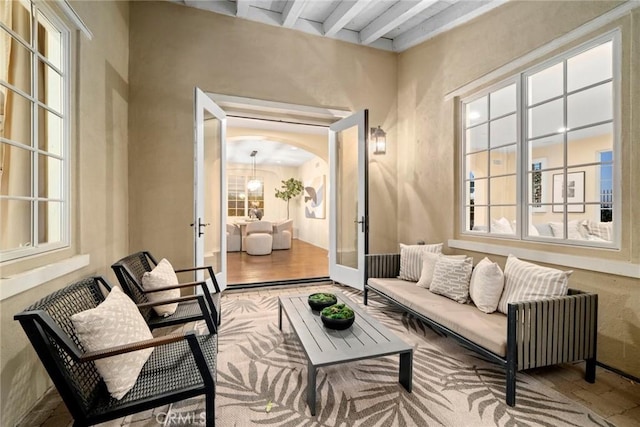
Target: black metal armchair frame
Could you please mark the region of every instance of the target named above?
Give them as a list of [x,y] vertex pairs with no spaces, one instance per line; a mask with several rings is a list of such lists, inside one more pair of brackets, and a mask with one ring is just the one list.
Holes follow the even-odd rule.
[[[174,334],[93,352],[84,352],[70,320],[72,314],[96,307],[105,299],[103,289],[110,292],[111,286],[101,277],[90,277],[74,283],[46,297],[13,317],[20,323],[71,414],[77,426],[92,425],[204,394],[206,401],[206,426],[215,426],[215,387],[217,342],[215,334],[197,335],[192,331],[182,334]],[[143,368],[133,388],[120,400],[112,398],[93,361],[145,348],[155,348]]]
[[[175,273],[195,272],[199,270],[206,270],[216,292],[211,292],[206,280],[181,283],[176,285],[159,288],[152,291],[145,291],[142,285],[142,278],[145,272],[150,272],[158,264],[155,258],[147,251],[140,251],[125,257],[113,264],[112,268],[122,288],[131,299],[143,308],[142,313],[151,328],[166,327],[193,321],[201,320],[205,321],[211,333],[217,332],[217,327],[221,322],[220,309],[220,290],[212,266],[207,266],[175,269]],[[200,287],[203,294],[181,297],[176,299],[164,300],[164,303],[178,302],[178,307],[175,313],[166,317],[159,316],[152,310],[146,306],[149,302],[147,295],[149,293],[175,289],[189,288],[190,287]],[[206,302],[205,306],[202,302],[203,297]]]

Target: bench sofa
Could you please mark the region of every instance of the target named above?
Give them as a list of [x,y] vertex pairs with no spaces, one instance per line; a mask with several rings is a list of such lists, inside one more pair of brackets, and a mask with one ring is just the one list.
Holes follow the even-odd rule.
[[462,304],[418,286],[413,282],[397,279],[400,269],[400,254],[367,254],[366,278],[364,293],[364,305],[368,304],[368,292],[373,292],[417,317],[436,330],[456,339],[469,348],[504,367],[506,371],[506,404],[515,407],[516,371],[582,360],[586,361],[585,380],[591,383],[595,382],[597,319],[598,295],[569,289],[568,295],[541,300],[508,304],[508,315],[497,312],[486,314],[475,307],[472,303]]

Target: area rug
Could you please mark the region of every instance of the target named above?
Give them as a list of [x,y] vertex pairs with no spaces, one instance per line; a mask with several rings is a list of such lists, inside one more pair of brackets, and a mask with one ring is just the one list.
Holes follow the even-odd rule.
[[[303,350],[284,316],[282,333],[277,326],[278,296],[255,292],[232,294],[222,299],[223,321],[220,331],[217,365],[216,426],[453,426],[610,426],[603,418],[524,373],[517,374],[516,408],[505,404],[505,374],[503,369],[458,344],[455,340],[440,335],[415,318],[389,305],[374,295],[365,310],[414,347],[413,370],[413,391],[409,394],[398,382],[398,355],[383,357],[317,369],[317,416],[311,416],[306,403],[307,364]],[[193,399],[173,405],[169,419],[177,422],[200,419],[203,401]],[[349,288],[335,287],[361,307],[362,294]]]

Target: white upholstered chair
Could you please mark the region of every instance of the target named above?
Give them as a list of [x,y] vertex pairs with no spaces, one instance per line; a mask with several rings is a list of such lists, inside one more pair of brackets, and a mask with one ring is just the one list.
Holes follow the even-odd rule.
[[241,250],[241,232],[240,227],[234,224],[226,224],[227,252],[237,252]]
[[273,250],[287,249],[291,248],[293,229],[293,219],[288,219],[278,223],[273,226]]
[[247,254],[252,255],[269,255],[272,251],[273,238],[272,233],[273,232],[272,223],[268,221],[256,221],[249,223],[246,227],[246,236],[244,239],[244,244]]

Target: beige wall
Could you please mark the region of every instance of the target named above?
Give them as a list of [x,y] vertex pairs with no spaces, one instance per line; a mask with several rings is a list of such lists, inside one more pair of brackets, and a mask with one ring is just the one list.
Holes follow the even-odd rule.
[[[312,106],[343,108],[355,111],[369,107],[372,125],[379,123],[395,136],[396,108],[396,55],[386,52],[220,15],[164,2],[133,2],[131,6],[130,68],[131,94],[130,117],[130,202],[131,250],[146,249],[176,261],[177,265],[190,263],[192,259],[192,201],[193,87],[197,86],[209,92]],[[381,200],[385,214],[384,223],[388,225],[388,214],[394,212],[395,176],[395,155],[393,149],[383,158],[378,157],[371,173],[371,198]],[[371,246],[379,250],[395,247],[396,231],[386,225],[376,234]],[[374,228],[384,220],[374,214],[371,220]]]
[[[74,97],[77,112],[71,158],[73,181],[73,216],[76,226],[73,230],[74,248],[68,251],[60,251],[45,259],[50,262],[75,252],[90,255],[90,266],[0,302],[1,323],[1,426],[14,426],[51,384],[41,364],[18,323],[12,320],[14,315],[32,303],[75,279],[92,274],[104,274],[114,283],[115,279],[109,271],[111,263],[125,255],[128,249],[127,234],[128,195],[127,186],[128,56],[129,8],[126,2],[80,2],[72,1],[73,5],[94,34],[93,41],[78,34],[78,57],[73,71],[78,80],[77,92]],[[18,273],[43,263],[42,256],[3,265],[3,276]]]
[[[451,237],[497,244],[495,239],[467,237],[460,234],[457,219],[459,188],[457,159],[459,155],[456,115],[456,100],[445,100],[445,95],[545,44],[605,12],[619,3],[610,2],[511,2],[466,24],[400,54],[398,69],[398,139],[401,143],[398,154],[398,212],[401,212],[398,233],[400,241],[410,241],[418,234],[430,242],[447,241]],[[637,141],[640,117],[633,117],[640,109],[639,69],[640,45],[630,41],[640,39],[640,11],[636,11],[569,46],[562,47],[559,52],[617,26],[622,28],[623,55],[622,106],[622,220],[623,234],[621,250],[612,251],[540,244],[526,244],[502,240],[500,244],[593,257],[593,263],[603,263],[608,259],[639,264],[640,232],[637,219],[640,215],[640,206],[636,195],[640,193],[640,176],[637,172],[640,156]],[[640,280],[576,269],[570,280],[571,287],[598,292],[600,304],[599,316],[598,361],[640,377],[640,329],[638,325],[640,314]],[[505,258],[488,255],[504,266]],[[473,253],[476,262],[488,254]]]

